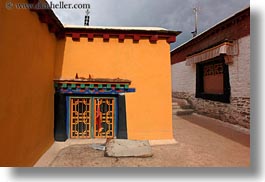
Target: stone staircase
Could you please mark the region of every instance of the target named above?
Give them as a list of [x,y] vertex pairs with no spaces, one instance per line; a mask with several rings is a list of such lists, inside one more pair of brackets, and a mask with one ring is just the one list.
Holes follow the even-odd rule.
[[181,116],[182,115],[189,115],[193,113],[195,111],[191,108],[193,107],[186,101],[188,100],[176,98],[172,98],[172,114],[175,115]]

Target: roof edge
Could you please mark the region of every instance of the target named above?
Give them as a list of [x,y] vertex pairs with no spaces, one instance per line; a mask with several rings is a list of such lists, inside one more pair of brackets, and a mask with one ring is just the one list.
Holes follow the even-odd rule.
[[233,19],[242,15],[248,11],[250,11],[250,6],[247,6],[247,7],[243,9],[238,11],[232,15],[228,17],[217,23],[208,29],[205,30],[195,37],[194,37],[186,42],[185,42],[177,47],[175,49],[171,50],[171,55],[178,50],[184,47],[189,45],[191,43],[197,40],[202,38],[203,36],[207,37],[210,36],[205,34],[211,34],[209,33],[214,32],[219,29],[219,27],[228,22],[233,20]]
[[66,27],[64,28],[66,37],[71,37],[75,41],[79,41],[81,37],[86,37],[89,41],[93,41],[94,37],[102,37],[105,42],[109,41],[110,37],[114,37],[119,39],[119,42],[124,42],[124,40],[129,38],[130,39],[132,38],[134,42],[139,42],[140,40],[141,39],[148,38],[151,43],[156,43],[157,41],[162,39],[167,41],[168,44],[176,42],[176,37],[182,32],[178,31],[174,31],[156,27],[105,27],[75,26],[73,27],[69,26],[71,27]]
[[[64,34],[64,27],[60,20],[58,18],[53,11],[49,6],[47,0],[42,1],[38,0],[28,0],[28,3],[34,5],[33,8],[30,8],[30,11],[34,12],[38,15],[40,22],[47,24],[49,31],[49,32],[54,33],[57,38],[60,39],[65,37]],[[44,5],[42,6],[47,8],[40,9],[42,8],[34,8],[35,5],[38,5],[38,3],[45,3],[45,6]]]
[[[40,22],[47,24],[49,31],[49,32],[54,33],[57,38],[60,39],[65,38],[66,34],[69,33],[91,33],[96,32],[94,33],[109,34],[131,34],[136,35],[134,34],[155,35],[159,35],[166,36],[170,37],[168,41],[171,43],[174,42],[172,37],[174,36],[178,36],[178,35],[183,32],[179,31],[168,30],[163,28],[157,27],[112,27],[90,26],[86,26],[66,25],[64,26],[49,6],[47,0],[42,1],[40,0],[28,0],[28,3],[35,5],[41,2],[42,3],[46,3],[46,4],[48,8],[43,9],[35,8],[34,7],[29,10],[38,14]],[[155,40],[156,40],[156,37],[151,38]]]
[[149,34],[154,34],[173,35],[177,36],[181,33],[183,32],[179,31],[169,30],[163,28],[157,27],[116,27],[90,26],[73,26],[66,25],[65,24],[64,29],[66,33],[70,32],[87,33],[97,32],[108,33],[106,32],[113,33],[122,33],[122,32],[127,33],[131,33],[142,34],[140,33]]

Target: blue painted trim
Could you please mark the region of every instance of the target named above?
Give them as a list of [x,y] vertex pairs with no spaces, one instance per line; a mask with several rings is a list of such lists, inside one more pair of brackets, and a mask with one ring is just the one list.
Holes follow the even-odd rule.
[[68,95],[66,98],[66,125],[67,137],[69,140],[70,136],[70,98]]
[[57,92],[65,94],[72,94],[85,95],[89,94],[100,95],[117,95],[123,93],[131,93],[136,92],[136,89],[134,88],[127,88],[129,89],[123,88],[117,90],[115,89],[108,90],[110,89],[100,89],[100,90],[96,88],[92,90],[90,89],[82,89],[78,88],[76,89],[72,89],[68,87],[68,89],[56,89],[56,93]]

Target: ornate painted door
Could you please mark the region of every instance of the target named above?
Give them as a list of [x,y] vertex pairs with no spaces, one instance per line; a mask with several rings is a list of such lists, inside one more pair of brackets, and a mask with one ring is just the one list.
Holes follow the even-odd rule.
[[78,139],[97,138],[114,138],[115,134],[114,135],[115,129],[114,131],[115,121],[115,98],[109,97],[74,97],[70,99],[70,125],[69,129],[70,134],[70,138]]
[[79,97],[81,98],[71,98],[70,101],[70,138],[91,138],[91,98],[85,98]]
[[113,98],[94,98],[94,137],[97,138],[114,138],[114,130],[115,114],[114,116],[115,110],[115,99]]

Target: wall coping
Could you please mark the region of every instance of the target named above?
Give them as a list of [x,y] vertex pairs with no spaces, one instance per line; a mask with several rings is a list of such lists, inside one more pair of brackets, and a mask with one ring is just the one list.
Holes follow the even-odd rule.
[[[114,36],[118,37],[120,41],[123,41],[125,38],[132,37],[134,41],[138,41],[144,37],[148,37],[151,42],[155,43],[159,39],[166,39],[168,43],[172,43],[176,41],[176,36],[180,34],[180,31],[173,31],[158,27],[107,27],[85,26],[67,25],[63,26],[61,22],[54,13],[51,8],[45,9],[32,8],[29,10],[35,12],[38,14],[40,22],[46,23],[48,27],[50,32],[55,34],[58,39],[62,39],[66,36],[71,36],[75,40],[79,39],[82,35],[81,34],[85,33],[89,40],[93,40],[94,36],[101,36],[104,40],[108,40],[110,36]],[[41,0],[28,0],[29,3],[34,5],[38,4]],[[49,7],[47,1],[41,3],[47,3],[47,7]]]
[[79,41],[81,37],[85,37],[89,39],[88,40],[92,41],[96,37],[102,37],[104,41],[108,41],[112,37],[118,38],[120,42],[122,42],[126,39],[131,38],[134,40],[132,41],[138,42],[142,39],[149,39],[151,43],[155,43],[159,40],[163,39],[167,40],[168,43],[172,43],[176,41],[176,36],[180,34],[182,32],[178,31],[174,31],[161,28],[157,27],[111,27],[89,26],[65,26],[64,31],[65,29],[65,35],[68,37],[72,37],[73,40],[78,41]]

